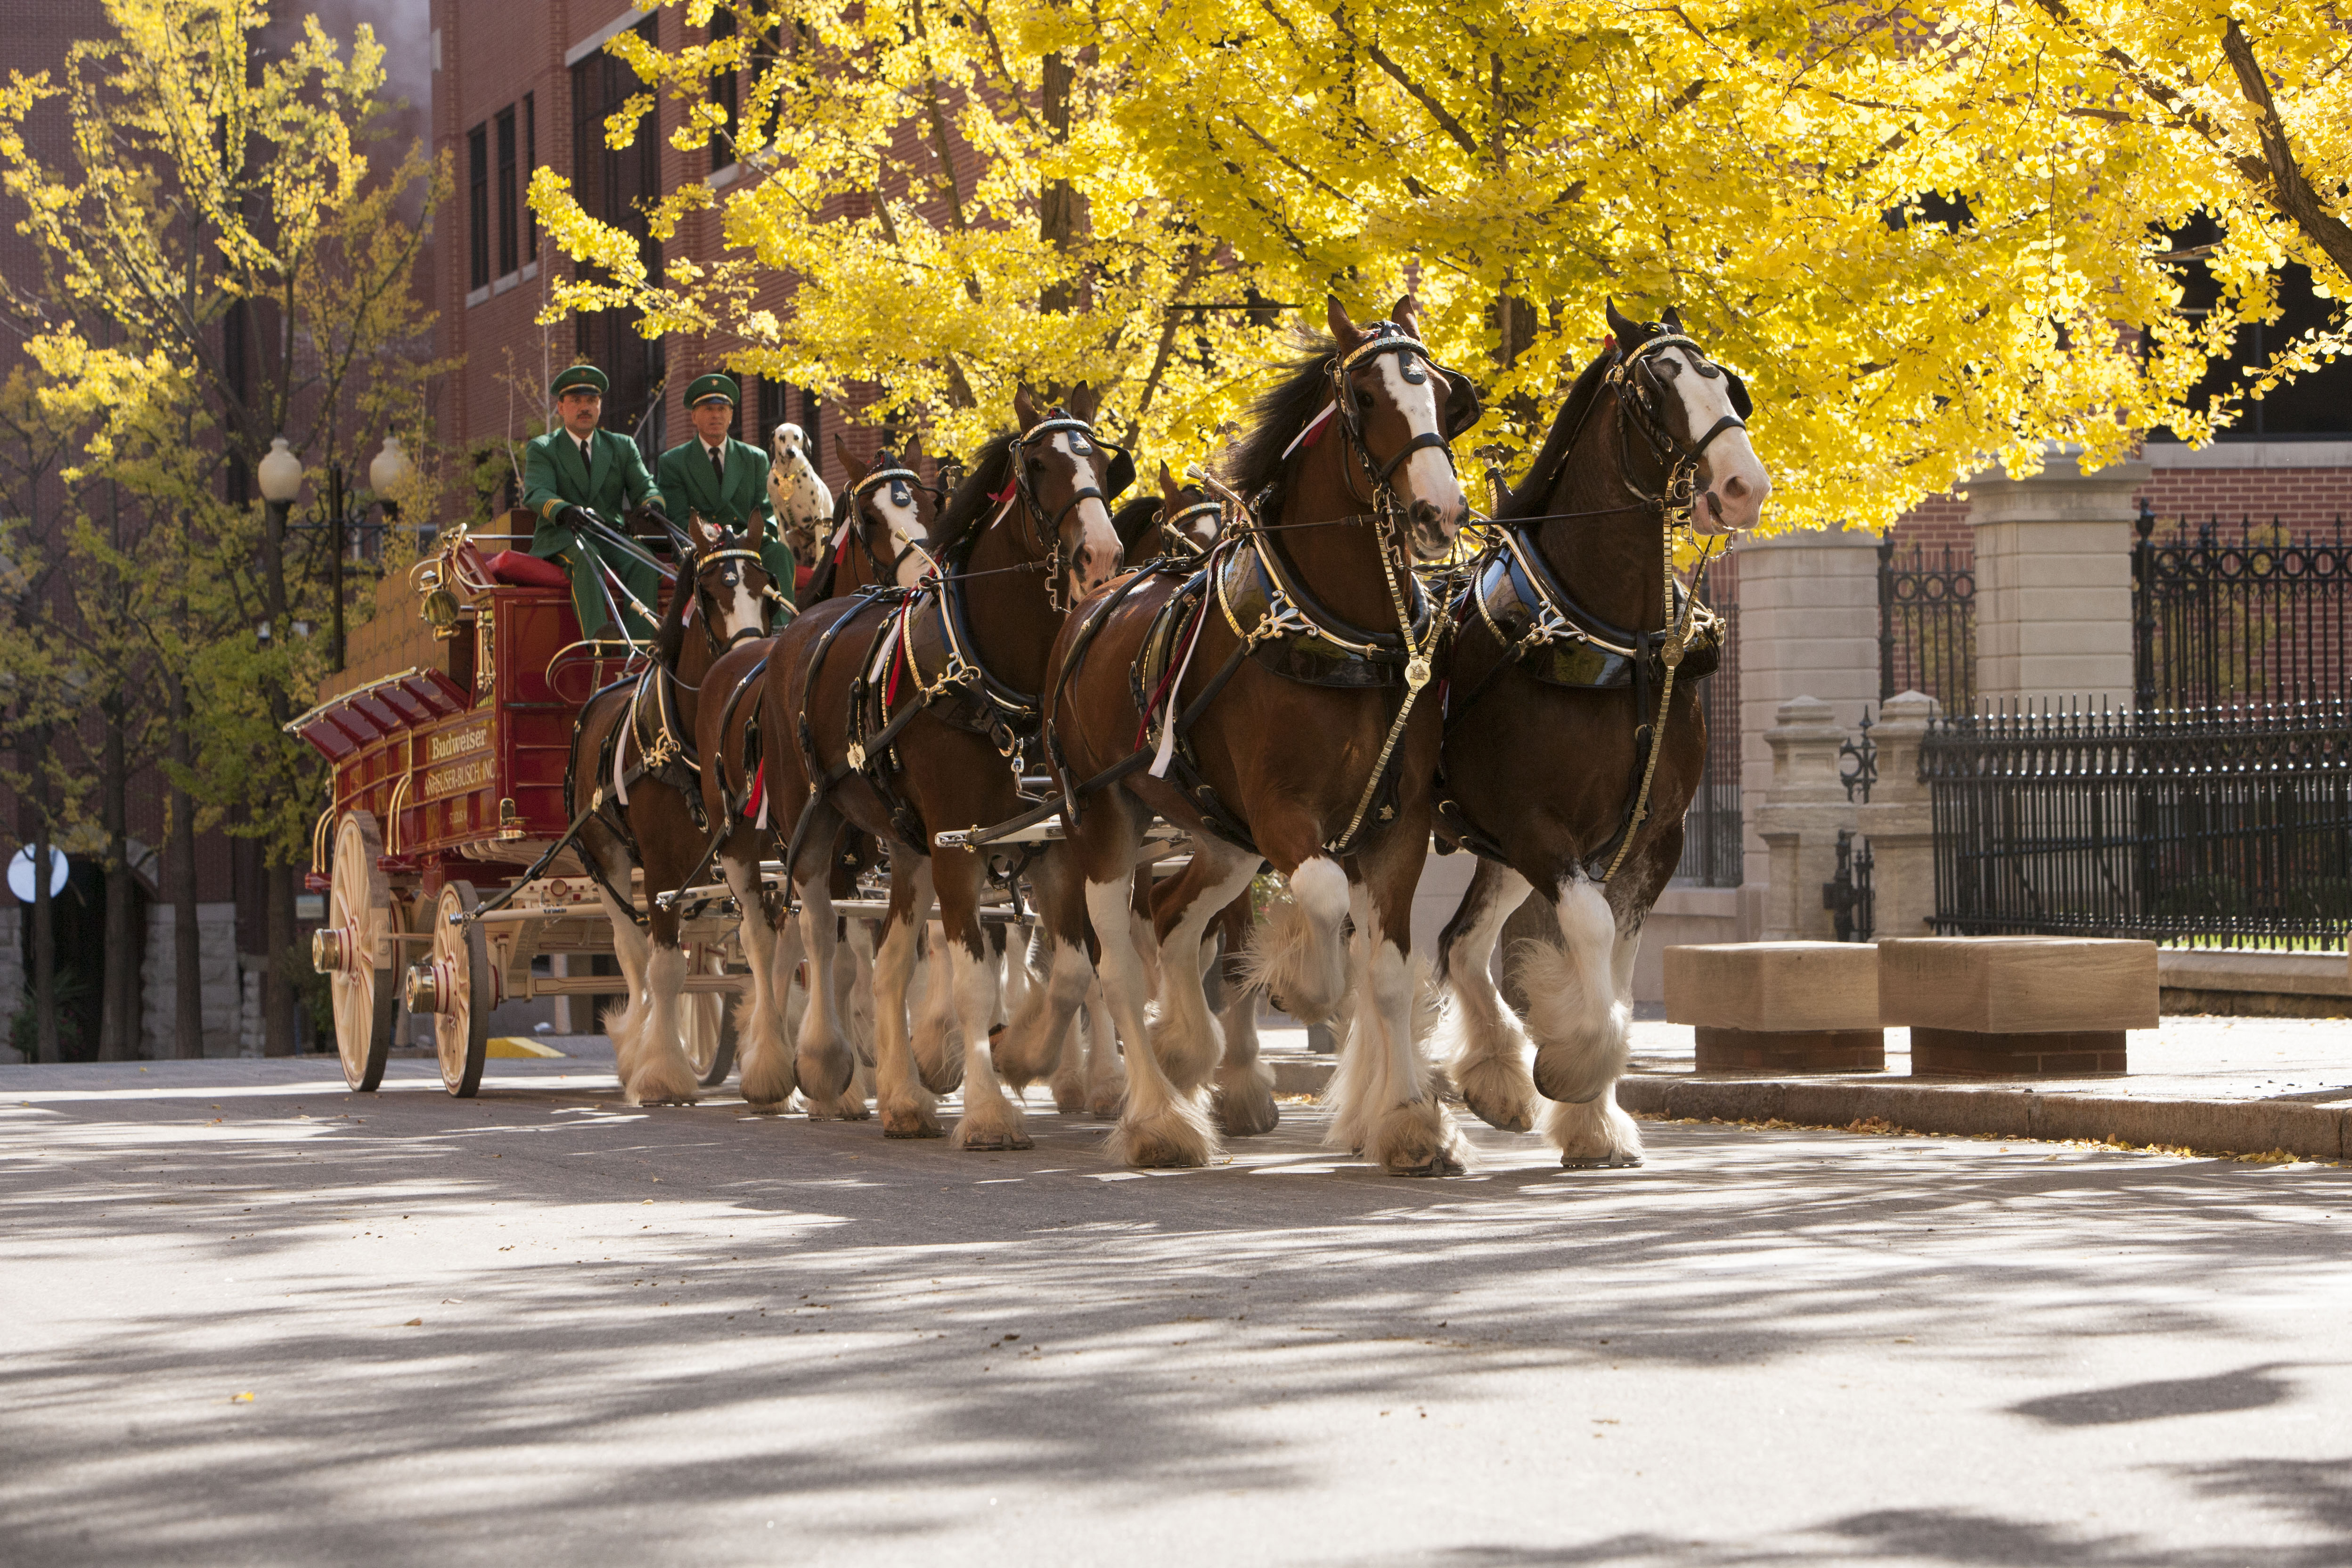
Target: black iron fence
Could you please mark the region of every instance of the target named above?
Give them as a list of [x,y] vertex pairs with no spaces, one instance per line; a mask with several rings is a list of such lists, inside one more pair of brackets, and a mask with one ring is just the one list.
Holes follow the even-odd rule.
[[2341,944],[2352,931],[2352,700],[2339,695],[2326,700],[2182,710],[2017,712],[1947,716],[1932,727],[1921,752],[1921,777],[1930,785],[1936,843],[1937,929],[1947,934],[2032,933],[2134,936],[2239,945]]
[[[1722,668],[1697,686],[1707,729],[1707,746],[1702,782],[1685,819],[1685,843],[1675,877],[1696,886],[1724,888],[1739,886],[1743,878],[1744,855],[1740,803],[1740,713],[1737,658],[1726,659]],[[1725,609],[1731,647],[1737,647],[1738,612],[1735,605]]]
[[2332,532],[2293,534],[2274,521],[2263,526],[2243,519],[2233,528],[2213,520],[2193,526],[2184,518],[2169,539],[2158,541],[2156,513],[2143,501],[2133,559],[2135,624],[2135,705],[2145,710],[2327,699],[2352,688],[2352,547],[2339,517]]
[[1973,564],[1955,558],[1948,545],[1932,559],[1919,544],[1900,557],[1891,537],[1878,545],[1880,700],[1912,689],[1938,699],[1948,710],[1963,710],[1974,705],[1976,632]]

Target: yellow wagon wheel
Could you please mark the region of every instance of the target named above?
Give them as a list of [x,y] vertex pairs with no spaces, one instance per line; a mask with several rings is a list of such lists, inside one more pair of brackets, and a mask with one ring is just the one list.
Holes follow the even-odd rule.
[[373,1092],[381,1083],[397,1017],[396,954],[392,939],[398,930],[387,878],[378,866],[383,845],[373,814],[361,808],[345,814],[336,826],[329,866],[328,922],[312,935],[313,968],[329,978],[338,1053],[348,1085],[356,1091]]
[[411,1013],[433,1016],[439,1066],[445,1087],[453,1097],[472,1097],[478,1089],[487,1053],[488,1014],[499,1005],[498,978],[489,963],[487,942],[478,923],[453,924],[450,916],[474,911],[479,901],[472,883],[454,880],[444,886],[431,912],[431,955],[408,972],[408,998]]

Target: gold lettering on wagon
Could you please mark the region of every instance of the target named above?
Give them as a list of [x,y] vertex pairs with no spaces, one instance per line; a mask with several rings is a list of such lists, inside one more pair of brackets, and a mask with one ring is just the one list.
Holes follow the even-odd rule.
[[439,763],[487,748],[491,741],[491,721],[486,718],[468,724],[436,732],[428,736],[426,762],[430,764]]
[[419,801],[432,801],[479,788],[490,783],[494,777],[493,758],[480,757],[426,770],[418,795]]

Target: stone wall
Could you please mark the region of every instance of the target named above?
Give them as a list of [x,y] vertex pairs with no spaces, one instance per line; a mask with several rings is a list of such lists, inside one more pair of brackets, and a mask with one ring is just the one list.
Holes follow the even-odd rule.
[[[244,990],[236,941],[236,909],[233,902],[198,904],[197,908],[203,994],[204,1053],[208,1057],[236,1056],[242,1049]],[[152,1059],[173,1056],[177,981],[173,933],[174,906],[160,903],[150,905],[146,951],[142,965],[142,1054]]]

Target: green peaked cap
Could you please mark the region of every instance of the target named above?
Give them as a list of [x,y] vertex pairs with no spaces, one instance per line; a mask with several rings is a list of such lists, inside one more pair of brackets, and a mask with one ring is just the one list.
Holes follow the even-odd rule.
[[734,379],[721,373],[709,373],[696,378],[687,389],[685,400],[687,406],[691,408],[713,398],[723,398],[731,405],[740,405],[740,385]]
[[551,385],[551,395],[560,396],[568,390],[580,387],[591,389],[601,396],[609,391],[609,380],[605,374],[593,365],[583,363],[572,365],[557,374]]

